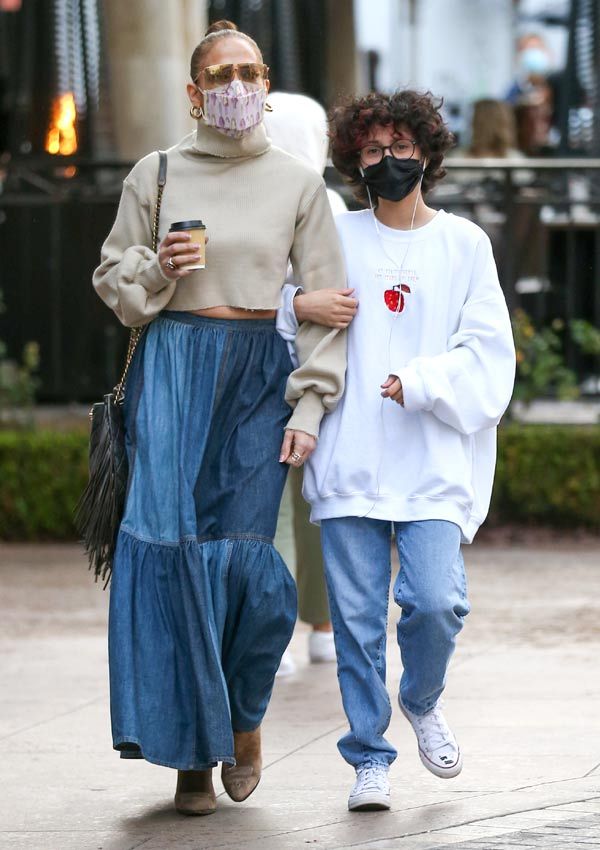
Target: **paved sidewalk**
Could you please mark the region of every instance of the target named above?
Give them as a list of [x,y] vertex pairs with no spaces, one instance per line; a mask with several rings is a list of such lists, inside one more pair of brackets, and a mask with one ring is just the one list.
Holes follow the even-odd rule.
[[[40,850],[299,850],[303,848],[373,850],[444,848],[475,850],[523,847],[581,850],[600,846],[600,545],[554,546],[545,549],[495,548],[477,544],[465,550],[473,608],[453,661],[446,696],[446,712],[461,743],[466,765],[456,780],[440,780],[427,773],[419,761],[411,729],[396,708],[389,734],[401,754],[391,770],[393,808],[389,813],[349,814],[345,805],[354,774],[337,754],[336,741],[345,725],[333,666],[306,664],[306,629],[298,626],[291,648],[299,668],[296,676],[279,681],[264,726],[265,771],[260,787],[246,803],[237,805],[221,794],[217,814],[207,818],[183,818],[172,809],[175,772],[138,761],[122,761],[110,750],[105,633],[107,596],[89,577],[77,547],[0,546],[0,645],[2,670],[0,700],[0,849]],[[389,646],[389,692],[396,692],[401,668],[394,639],[392,612]]]

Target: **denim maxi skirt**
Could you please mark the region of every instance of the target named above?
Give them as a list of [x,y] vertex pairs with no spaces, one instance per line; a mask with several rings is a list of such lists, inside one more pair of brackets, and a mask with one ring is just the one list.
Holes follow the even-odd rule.
[[276,331],[274,320],[214,320],[183,312],[165,311],[151,323],[137,348],[128,379],[124,412],[130,469],[126,508],[119,533],[110,591],[109,654],[113,745],[124,758],[137,758],[183,770],[203,770],[221,761],[235,764],[233,731],[250,731],[260,724],[268,703],[279,662],[291,636],[296,618],[296,592],[292,576],[272,544],[287,467],[277,461],[284,428],[292,411],[284,400],[285,383],[292,366],[285,343]]

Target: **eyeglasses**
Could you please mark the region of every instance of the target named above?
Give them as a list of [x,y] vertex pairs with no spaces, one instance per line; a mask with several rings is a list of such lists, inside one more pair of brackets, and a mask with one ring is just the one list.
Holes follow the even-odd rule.
[[416,142],[411,140],[397,139],[389,146],[383,146],[376,143],[370,143],[364,146],[360,150],[360,157],[361,161],[364,166],[374,165],[380,163],[383,159],[385,152],[389,151],[394,158],[399,160],[410,159],[414,153]]
[[240,81],[248,83],[261,83],[268,78],[269,69],[267,65],[260,63],[240,63],[238,64],[219,64],[207,66],[200,71],[198,78],[202,72],[205,76],[205,81],[207,85],[223,85],[231,83],[237,70]]

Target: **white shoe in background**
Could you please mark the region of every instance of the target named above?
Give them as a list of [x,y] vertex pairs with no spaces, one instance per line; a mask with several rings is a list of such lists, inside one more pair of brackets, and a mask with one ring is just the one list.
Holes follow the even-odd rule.
[[311,663],[315,663],[336,662],[336,655],[333,632],[317,631],[313,630],[309,636],[309,659]]
[[286,649],[283,655],[278,669],[276,674],[276,678],[281,678],[293,675],[296,671],[296,665],[289,649]]

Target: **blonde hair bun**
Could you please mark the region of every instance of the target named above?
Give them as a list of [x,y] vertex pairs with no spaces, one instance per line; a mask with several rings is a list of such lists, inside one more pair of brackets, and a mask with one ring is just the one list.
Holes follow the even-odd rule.
[[226,30],[239,31],[237,25],[231,21],[223,19],[215,22],[210,25],[205,34],[205,37],[212,34],[212,33],[224,31]]
[[262,54],[257,44],[251,37],[244,33],[239,31],[235,23],[224,19],[215,22],[211,24],[202,40],[195,48],[190,61],[190,75],[193,82],[197,82],[199,73],[205,56],[216,42],[223,38],[238,38],[243,40],[250,44],[256,53],[257,61],[261,63],[263,62]]

